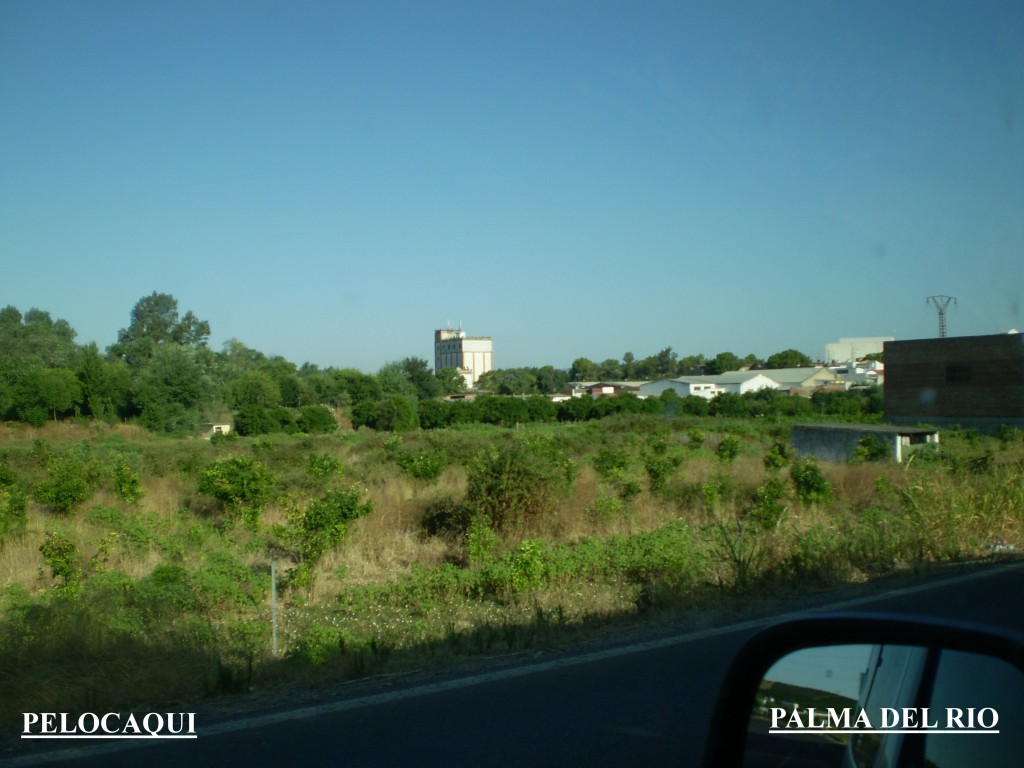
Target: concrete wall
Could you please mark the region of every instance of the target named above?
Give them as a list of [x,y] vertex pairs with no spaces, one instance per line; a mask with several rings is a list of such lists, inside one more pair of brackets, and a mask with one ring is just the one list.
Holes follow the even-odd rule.
[[854,458],[861,441],[865,436],[870,436],[883,442],[889,449],[890,457],[900,463],[915,446],[931,444],[937,445],[939,440],[938,433],[921,430],[901,431],[895,428],[849,425],[796,425],[791,430],[791,445],[799,457],[811,457],[826,461],[845,462]]

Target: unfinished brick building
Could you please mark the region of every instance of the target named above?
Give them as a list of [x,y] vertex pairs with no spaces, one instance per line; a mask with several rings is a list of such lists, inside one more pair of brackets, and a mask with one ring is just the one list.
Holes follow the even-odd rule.
[[942,338],[885,342],[884,349],[886,379],[884,387],[885,419],[892,424],[924,424],[940,426],[958,425],[992,433],[1002,424],[1024,429],[1024,334],[1008,333],[996,335]]

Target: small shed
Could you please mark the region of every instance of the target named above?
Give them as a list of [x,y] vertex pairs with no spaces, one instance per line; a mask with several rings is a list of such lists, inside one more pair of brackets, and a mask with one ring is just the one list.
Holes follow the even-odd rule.
[[879,440],[889,448],[890,456],[897,462],[902,462],[903,458],[918,446],[939,444],[939,433],[935,429],[886,425],[837,423],[795,425],[791,431],[791,445],[800,457],[812,457],[828,461],[845,462],[853,458],[866,437]]
[[229,423],[204,423],[199,426],[199,436],[203,439],[209,440],[215,435],[219,434],[228,435],[232,430],[232,425]]

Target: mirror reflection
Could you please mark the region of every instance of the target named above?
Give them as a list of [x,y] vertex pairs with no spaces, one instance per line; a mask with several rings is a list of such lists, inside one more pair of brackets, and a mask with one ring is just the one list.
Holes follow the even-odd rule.
[[753,702],[747,740],[745,766],[819,766],[831,768],[951,768],[1024,764],[1024,673],[999,658],[938,648],[889,645],[839,645],[803,649],[778,660],[766,673]]

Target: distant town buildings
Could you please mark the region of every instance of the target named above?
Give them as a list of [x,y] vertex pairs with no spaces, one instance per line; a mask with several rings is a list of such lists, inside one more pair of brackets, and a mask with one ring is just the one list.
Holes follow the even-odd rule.
[[493,342],[491,337],[468,337],[463,330],[450,328],[435,330],[434,342],[435,360],[434,367],[435,373],[446,367],[455,368],[464,379],[468,388],[474,387],[483,374],[493,370]]
[[863,359],[868,355],[882,354],[885,342],[894,341],[894,337],[857,337],[855,338],[842,338],[837,342],[826,344],[826,361],[830,363],[852,363]]
[[885,367],[884,408],[886,421],[900,425],[925,424],[941,426],[957,425],[986,432],[994,431],[1002,424],[1024,429],[1024,335],[1016,333],[994,335],[938,338],[886,342],[884,349]]
[[639,396],[658,396],[667,389],[673,389],[680,397],[695,396],[711,399],[722,393],[743,394],[763,389],[775,389],[787,392],[809,395],[821,387],[833,384],[837,375],[826,367],[812,367],[737,371],[716,375],[691,376],[663,379],[644,383],[639,386]]

